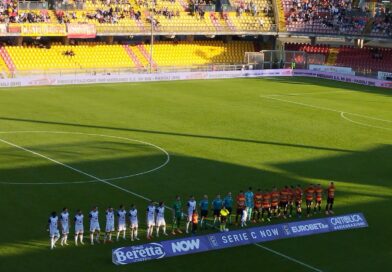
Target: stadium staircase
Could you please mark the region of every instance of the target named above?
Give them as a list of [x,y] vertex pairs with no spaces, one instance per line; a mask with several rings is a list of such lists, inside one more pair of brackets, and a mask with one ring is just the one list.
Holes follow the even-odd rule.
[[149,52],[146,49],[144,44],[140,44],[136,46],[147,61],[148,66],[150,66],[155,69],[157,68],[157,64],[156,63]]
[[285,32],[287,31],[286,24],[286,19],[285,12],[284,12],[282,0],[275,0],[275,16],[279,17],[278,18],[278,27],[280,32]]
[[144,67],[142,63],[137,56],[129,46],[130,45],[125,45],[123,46],[125,50],[134,63],[136,67],[137,68],[139,69]]
[[138,20],[135,18],[134,20],[136,25],[137,25],[142,32],[146,32],[146,30],[144,24],[140,21],[142,20]]
[[336,61],[338,57],[339,51],[340,51],[339,48],[330,48],[328,54],[327,61],[326,59],[326,64],[332,66],[336,65]]
[[[16,69],[15,65],[11,57],[7,51],[4,47],[1,47],[0,50],[0,54],[3,62],[0,64],[0,68],[2,69],[6,68],[7,75],[9,72],[13,73]],[[5,63],[5,67],[4,65]]]
[[364,35],[370,35],[372,31],[373,25],[373,24],[375,20],[374,18],[369,18],[369,19],[366,24],[363,32]]
[[237,30],[237,29],[231,18],[228,14],[229,13],[223,13],[223,15],[225,19],[225,21],[228,26],[232,32],[236,32]]
[[222,27],[219,21],[219,15],[216,15],[216,13],[212,12],[209,17],[210,17],[211,22],[214,26],[217,32],[221,32],[222,31]]
[[180,4],[184,9],[184,10],[188,8],[188,5],[186,1],[182,0],[178,0]]

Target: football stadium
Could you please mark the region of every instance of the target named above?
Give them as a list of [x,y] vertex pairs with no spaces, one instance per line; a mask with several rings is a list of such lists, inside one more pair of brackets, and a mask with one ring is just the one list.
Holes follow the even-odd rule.
[[61,271],[258,271],[385,271],[392,266],[391,234],[392,174],[392,0],[42,0],[36,1],[0,0],[0,271],[22,272]]

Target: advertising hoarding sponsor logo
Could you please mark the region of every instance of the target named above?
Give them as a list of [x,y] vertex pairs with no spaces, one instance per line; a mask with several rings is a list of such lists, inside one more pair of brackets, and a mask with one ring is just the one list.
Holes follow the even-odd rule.
[[168,257],[180,255],[200,252],[204,251],[211,250],[210,244],[206,235],[202,236],[190,237],[181,238],[181,239],[162,241],[161,243],[166,253],[167,258]]
[[297,70],[293,70],[293,76],[302,76],[322,78],[327,79],[357,84],[369,86],[374,86],[388,88],[392,88],[392,85],[388,84],[388,81],[376,79],[357,76],[347,75],[337,73],[327,72],[316,71],[304,70],[299,69]]
[[327,232],[329,231],[329,225],[324,222],[322,221],[324,220],[311,220],[311,221],[307,223],[303,223],[297,222],[288,224],[292,236],[296,236],[309,235],[309,234]]
[[21,29],[21,32],[22,36],[65,36],[66,34],[66,30],[65,25],[59,24],[38,23],[36,24],[22,24],[20,25]]
[[163,258],[166,255],[163,246],[159,243],[151,243],[147,244],[138,246],[124,247],[113,250],[112,255],[113,262],[117,265],[121,265],[131,263]]
[[21,32],[21,28],[20,24],[9,24],[8,27],[8,33],[19,33]]
[[363,215],[363,214],[359,213],[359,214],[346,215],[333,217],[331,218],[327,218],[327,221],[332,229],[335,230],[341,230],[345,229],[356,228],[367,227],[368,225],[366,220]]
[[96,36],[96,30],[95,25],[91,24],[83,24],[69,23],[71,24],[67,24],[67,37],[70,38],[95,38]]
[[189,251],[198,250],[200,247],[200,239],[191,239],[193,240],[181,241],[180,241],[172,243],[172,249],[173,253],[187,252]]
[[355,72],[349,67],[332,66],[320,65],[310,64],[309,66],[309,70],[325,72],[329,72],[334,73],[351,75],[355,75]]

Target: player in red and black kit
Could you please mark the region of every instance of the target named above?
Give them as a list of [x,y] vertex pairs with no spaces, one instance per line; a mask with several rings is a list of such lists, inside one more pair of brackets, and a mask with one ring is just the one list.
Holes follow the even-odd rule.
[[334,182],[331,182],[327,190],[327,201],[326,210],[326,214],[334,214],[333,209],[334,200],[335,194],[335,187]]
[[278,208],[279,200],[279,195],[280,195],[276,187],[274,187],[271,192],[271,212],[272,216],[277,217]]
[[262,206],[261,219],[264,223],[264,213],[268,214],[267,215],[267,220],[270,221],[271,221],[271,194],[266,190],[265,190],[262,195]]
[[253,219],[252,217],[253,222],[260,221],[260,217],[262,209],[262,194],[261,189],[258,189],[256,193],[254,195],[254,204]]
[[294,193],[294,189],[295,190],[294,186],[290,186],[288,189],[288,215],[291,219],[292,215],[293,209]]
[[298,184],[294,192],[294,197],[296,209],[297,217],[300,218],[301,218],[302,214],[302,205],[303,191],[301,187],[302,186]]
[[280,192],[280,201],[279,205],[278,216],[282,216],[282,211],[283,213],[283,218],[286,218],[287,213],[288,201],[288,186],[286,185]]
[[238,224],[238,218],[241,218],[243,213],[243,211],[245,208],[245,196],[243,191],[241,190],[237,196],[236,199],[237,208],[236,215],[235,223]]
[[314,214],[316,214],[316,210],[317,210],[319,214],[321,211],[321,206],[323,190],[320,184],[317,184],[316,188],[315,186],[315,194],[316,202],[314,208]]
[[315,191],[314,186],[312,183],[310,186],[305,189],[306,206],[307,208],[307,217],[311,216],[310,215],[313,202],[314,196]]

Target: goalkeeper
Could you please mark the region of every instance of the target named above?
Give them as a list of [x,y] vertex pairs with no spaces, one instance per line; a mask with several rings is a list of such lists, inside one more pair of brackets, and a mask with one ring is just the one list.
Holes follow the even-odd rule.
[[180,226],[182,218],[182,213],[183,215],[182,208],[182,203],[180,197],[181,196],[176,196],[176,198],[173,204],[173,217],[172,230],[172,234],[176,236],[176,232],[180,234],[182,234],[182,231],[180,230]]

